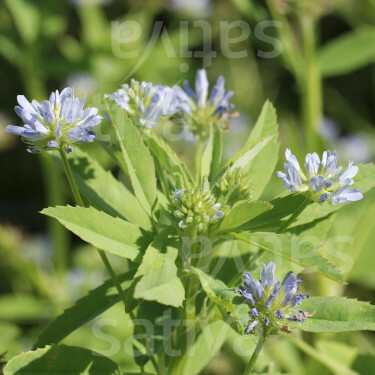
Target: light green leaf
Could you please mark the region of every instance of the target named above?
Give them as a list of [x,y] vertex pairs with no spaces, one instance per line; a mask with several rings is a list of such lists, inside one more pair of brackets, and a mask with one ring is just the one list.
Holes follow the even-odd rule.
[[205,176],[211,181],[214,176],[219,172],[222,154],[222,139],[221,132],[216,123],[210,129],[210,135],[208,143],[206,147],[202,156],[201,175],[202,179]]
[[243,149],[235,155],[228,163],[231,169],[235,169],[239,167],[243,168],[248,175],[252,183],[253,199],[258,199],[262,193],[273,173],[278,159],[278,152],[279,148],[278,137],[278,127],[275,108],[268,100],[264,105],[261,113]]
[[183,176],[186,186],[192,186],[194,183],[192,178],[185,164],[181,161],[177,155],[165,141],[160,137],[151,131],[145,131],[143,135],[147,144],[151,150],[154,155],[171,175],[177,173]]
[[362,28],[362,29],[351,31],[343,35],[338,37],[324,45],[320,50],[318,56],[318,62],[321,72],[324,77],[331,77],[349,73],[359,69],[375,61],[375,28]]
[[[112,280],[106,280],[103,284],[89,292],[87,295],[75,302],[75,304],[67,309],[53,321],[50,324],[40,335],[34,347],[35,348],[39,347],[39,348],[49,344],[57,344],[67,336],[80,327],[101,314],[115,304],[121,300],[116,288],[113,284]],[[127,290],[130,286],[133,275],[134,274],[129,272],[118,276],[122,289]]]
[[34,351],[26,352],[19,355],[10,360],[4,369],[4,375],[59,375],[63,374],[70,375],[120,375],[117,364],[111,360],[105,357],[97,355],[90,350],[77,347],[73,347],[64,345],[53,345]]
[[114,106],[115,110],[116,118],[108,105],[109,114],[115,131],[117,140],[120,144],[121,152],[126,165],[135,195],[146,212],[151,216],[157,200],[157,194],[155,170],[154,163],[148,148],[144,144],[142,139],[137,129],[131,120],[127,116],[124,110],[118,106]]
[[107,214],[92,207],[86,208],[82,207],[60,206],[56,206],[58,207],[43,209],[42,214],[55,218],[63,225],[82,239],[99,249],[107,251],[111,253],[134,261],[140,253],[140,249],[144,248],[147,241],[147,239],[141,229],[135,225],[118,218],[114,218]]
[[147,300],[160,302],[159,303],[176,307],[181,306],[185,296],[184,288],[177,274],[177,268],[173,261],[169,258],[165,256],[162,267],[156,269],[149,274],[142,277],[136,286],[134,294],[135,298],[141,298]]
[[289,322],[290,326],[309,332],[334,332],[355,331],[366,330],[375,331],[375,306],[368,303],[342,297],[311,297],[303,302],[299,307],[305,311],[311,312],[315,311],[315,315],[307,320],[303,323],[299,323]]
[[316,238],[309,238],[300,240],[298,237],[288,234],[275,234],[267,232],[256,232],[258,233],[245,234],[247,236],[235,235],[235,237],[249,243],[255,247],[254,251],[258,248],[272,253],[308,269],[318,273],[332,280],[345,284],[345,282],[340,272],[327,260],[318,254],[318,250],[321,246],[320,241]]
[[[78,148],[68,156],[73,175],[80,191],[92,206],[99,210],[101,210],[114,217],[120,217],[147,230],[152,230],[152,223],[150,218],[146,213],[134,195],[120,182],[109,171],[105,171],[100,164]],[[51,153],[52,158],[58,162],[63,168],[59,155],[55,153]]]
[[178,250],[175,246],[168,244],[168,229],[158,236],[149,246],[146,251],[141,264],[135,276],[137,283],[134,290],[134,297],[152,301],[156,301],[162,304],[169,305],[177,307],[181,306],[185,296],[185,291],[181,281],[177,275],[177,269],[175,262],[178,254]]
[[268,202],[256,201],[242,201],[235,204],[229,213],[225,215],[218,229],[219,232],[225,232],[234,230],[239,227],[263,213],[270,210],[272,207]]

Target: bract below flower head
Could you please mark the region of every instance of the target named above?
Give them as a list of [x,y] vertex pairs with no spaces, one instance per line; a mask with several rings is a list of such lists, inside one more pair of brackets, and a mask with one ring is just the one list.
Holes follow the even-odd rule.
[[250,319],[247,327],[245,333],[249,334],[254,331],[256,327],[265,328],[265,327],[283,329],[288,321],[299,322],[304,322],[308,316],[313,315],[302,310],[297,308],[308,296],[305,294],[296,294],[298,289],[298,285],[302,280],[297,278],[295,274],[291,272],[287,273],[282,283],[278,280],[275,280],[275,264],[271,261],[267,266],[262,263],[263,270],[260,275],[260,280],[256,280],[249,271],[243,274],[244,283],[237,291],[244,299],[249,306],[250,310],[249,315]]
[[230,113],[234,106],[228,102],[233,95],[233,91],[225,91],[225,79],[221,75],[218,79],[209,96],[209,83],[207,77],[206,69],[200,69],[197,73],[195,83],[195,93],[191,88],[188,81],[184,81],[185,90],[178,86],[174,86],[178,101],[178,106],[183,118],[191,132],[196,135],[205,138],[209,135],[210,128],[213,123],[217,123],[221,129],[225,130],[229,127],[230,119],[234,114]]
[[22,94],[17,97],[19,105],[15,107],[15,111],[24,123],[24,127],[10,125],[5,129],[9,133],[20,136],[29,146],[27,150],[32,153],[57,149],[63,149],[67,152],[71,152],[74,145],[86,142],[92,142],[95,138],[95,132],[91,129],[100,123],[103,118],[97,115],[99,109],[91,107],[84,108],[85,99],[81,100],[74,97],[74,88],[65,88],[62,92],[56,91],[51,94],[49,100],[45,100],[41,104],[35,100],[30,103]]
[[360,190],[356,189],[348,189],[354,182],[353,178],[358,173],[358,167],[353,166],[353,162],[349,162],[347,169],[343,171],[343,166],[337,167],[338,157],[336,151],[331,152],[330,150],[324,152],[321,160],[316,153],[306,155],[305,162],[305,171],[303,171],[296,157],[287,149],[285,154],[287,162],[284,164],[285,172],[278,171],[277,176],[283,180],[283,186],[293,193],[297,192],[307,194],[314,200],[322,203],[328,200],[334,205],[354,201],[360,200],[363,196]]
[[175,217],[179,219],[178,226],[182,229],[195,226],[197,228],[197,232],[203,232],[207,230],[211,224],[219,221],[224,216],[224,212],[221,210],[221,204],[216,202],[216,199],[210,191],[200,187],[191,191],[187,189],[176,189],[173,193],[171,198],[173,213]]
[[157,126],[160,119],[164,116],[169,116],[174,115],[177,111],[177,100],[174,90],[167,86],[155,85],[144,81],[140,83],[132,78],[131,83],[122,85],[120,89],[113,93],[105,96],[113,100],[118,104],[131,116],[139,121],[141,125],[150,128]]

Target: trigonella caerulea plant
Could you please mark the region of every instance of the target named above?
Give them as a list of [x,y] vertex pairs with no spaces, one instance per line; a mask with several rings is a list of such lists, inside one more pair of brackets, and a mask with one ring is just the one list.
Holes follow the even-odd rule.
[[24,123],[24,127],[10,125],[6,128],[6,132],[20,136],[29,146],[26,150],[32,153],[57,149],[63,149],[67,152],[73,151],[73,145],[85,142],[92,142],[95,137],[95,132],[91,129],[102,121],[102,117],[97,115],[99,109],[90,107],[84,108],[85,99],[81,99],[74,97],[74,89],[69,87],[64,89],[61,93],[57,90],[51,94],[49,100],[46,100],[41,103],[35,100],[30,103],[22,94],[17,97],[19,105],[15,107],[15,111]]
[[307,194],[314,200],[322,203],[328,200],[334,205],[360,200],[363,196],[360,190],[356,189],[348,189],[354,182],[353,177],[358,173],[358,167],[354,166],[350,161],[348,167],[344,172],[342,166],[337,167],[338,157],[336,151],[324,151],[322,159],[315,153],[306,155],[305,162],[305,169],[306,173],[302,170],[296,157],[291,152],[288,148],[285,153],[287,162],[284,163],[285,173],[280,171],[276,173],[283,181],[283,186],[288,189],[293,193],[297,192]]
[[173,86],[177,97],[179,110],[184,121],[190,131],[194,134],[204,138],[208,136],[210,127],[214,123],[216,123],[223,129],[229,128],[229,119],[235,115],[229,113],[235,106],[229,102],[234,92],[225,90],[225,81],[224,77],[220,76],[212,90],[209,96],[209,83],[207,77],[206,69],[200,69],[197,73],[195,81],[195,93],[191,88],[188,81],[184,81],[185,90],[178,86]]
[[249,316],[250,320],[245,333],[248,334],[255,330],[258,325],[262,328],[278,328],[290,332],[289,328],[285,325],[288,321],[299,322],[304,322],[307,316],[311,316],[311,313],[307,313],[302,310],[297,308],[307,296],[306,294],[296,294],[298,289],[298,285],[302,280],[298,278],[292,271],[287,273],[282,283],[278,280],[275,280],[275,264],[271,261],[267,266],[262,263],[263,270],[260,275],[260,281],[256,280],[248,271],[243,274],[244,286],[241,285],[237,292],[240,293],[250,308]]
[[117,91],[105,96],[113,100],[119,105],[132,117],[140,122],[140,124],[148,128],[151,128],[159,125],[159,120],[164,116],[169,116],[173,115],[178,111],[176,95],[172,89],[168,86],[154,85],[148,82],[139,82],[133,79],[132,79],[130,84],[124,84]]

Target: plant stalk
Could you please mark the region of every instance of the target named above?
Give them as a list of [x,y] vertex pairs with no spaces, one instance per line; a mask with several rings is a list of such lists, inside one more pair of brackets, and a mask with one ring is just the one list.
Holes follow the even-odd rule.
[[287,221],[284,223],[282,225],[277,231],[276,234],[281,234],[285,232],[288,228],[298,217],[304,210],[308,205],[310,201],[310,195],[308,195],[302,203]]
[[256,362],[263,347],[265,340],[265,338],[261,336],[252,355],[244,372],[243,375],[247,375],[251,374]]
[[[84,207],[83,199],[80,194],[74,178],[65,151],[60,149],[60,154],[68,180],[70,186],[75,199],[78,206]],[[103,263],[115,286],[125,306],[126,304],[126,297],[119,281],[104,251],[97,248],[97,250]]]

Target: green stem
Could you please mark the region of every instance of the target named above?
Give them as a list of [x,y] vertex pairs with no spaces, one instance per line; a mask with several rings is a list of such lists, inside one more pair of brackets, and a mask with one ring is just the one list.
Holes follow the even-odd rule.
[[201,170],[201,166],[203,147],[203,140],[200,138],[198,138],[198,140],[195,157],[195,182],[198,184],[200,180]]
[[68,181],[73,194],[76,202],[78,205],[84,207],[84,204],[82,198],[80,194],[74,178],[67,158],[66,153],[64,150],[61,149],[59,150],[61,159],[63,163],[64,169],[67,176]]
[[[69,183],[70,186],[77,204],[80,206],[84,207],[84,203],[80,194],[71,170],[69,162],[66,155],[65,151],[60,149],[60,154]],[[126,296],[121,286],[121,284],[110,263],[107,256],[103,250],[97,249],[97,250],[102,261],[117,290],[125,307],[126,307]],[[158,373],[158,367],[156,362],[154,358],[150,356],[150,360]],[[134,321],[136,318],[132,310],[129,314],[130,318]],[[135,329],[138,334],[143,334],[138,326],[134,325]]]
[[247,375],[251,374],[255,364],[263,347],[265,340],[266,339],[261,336],[252,355],[244,372],[243,375]]
[[304,210],[308,205],[310,201],[310,195],[308,195],[302,203],[292,215],[289,219],[284,222],[281,227],[277,230],[276,234],[280,234],[285,232],[288,228],[298,217]]
[[308,15],[303,15],[300,19],[300,24],[304,55],[304,68],[301,72],[299,79],[298,78],[302,95],[302,111],[303,123],[305,127],[305,138],[307,142],[307,146],[312,150],[318,146],[318,138],[317,134],[322,118],[322,79],[317,62],[316,53],[315,27],[315,22],[314,18]]
[[[81,196],[72,173],[69,162],[66,155],[65,151],[60,149],[60,154],[69,183],[73,194],[76,201],[77,205],[84,207],[84,204]],[[126,298],[125,294],[117,277],[104,251],[97,249],[98,252],[106,269],[112,280],[125,306],[126,304]]]

